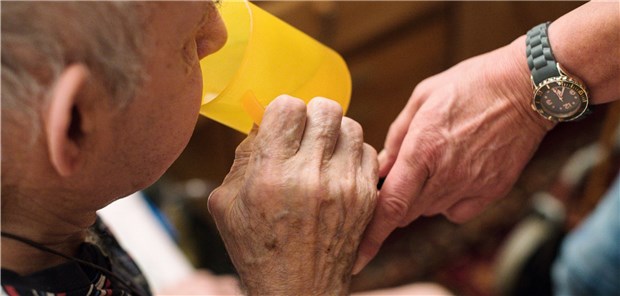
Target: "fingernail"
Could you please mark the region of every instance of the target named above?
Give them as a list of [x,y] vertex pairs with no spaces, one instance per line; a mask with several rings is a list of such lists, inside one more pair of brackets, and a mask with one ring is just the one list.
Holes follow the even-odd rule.
[[383,149],[379,154],[378,156],[379,170],[379,176],[384,177],[387,175],[387,168],[388,154],[387,150]]
[[353,275],[357,275],[365,266],[366,265],[367,257],[365,256],[359,256],[353,268],[352,273]]
[[380,165],[385,161],[386,161],[387,156],[387,152],[384,148],[378,155],[378,161]]

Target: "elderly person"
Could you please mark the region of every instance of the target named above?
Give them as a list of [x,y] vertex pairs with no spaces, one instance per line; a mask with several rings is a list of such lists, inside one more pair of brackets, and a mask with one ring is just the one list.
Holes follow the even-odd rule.
[[[199,60],[220,48],[226,39],[225,29],[212,2],[63,2],[29,3],[2,1],[2,288],[9,295],[42,293],[73,295],[108,294],[149,295],[150,291],[139,270],[97,218],[95,212],[115,200],[145,187],[156,181],[177,157],[188,142],[198,115],[201,87]],[[342,294],[347,292],[351,271],[360,237],[373,211],[376,193],[377,164],[375,151],[363,142],[361,126],[342,115],[342,109],[334,102],[319,98],[312,100],[307,107],[299,100],[284,96],[277,99],[267,108],[261,128],[255,128],[238,149],[235,162],[223,185],[212,194],[209,204],[247,292],[251,294]]]

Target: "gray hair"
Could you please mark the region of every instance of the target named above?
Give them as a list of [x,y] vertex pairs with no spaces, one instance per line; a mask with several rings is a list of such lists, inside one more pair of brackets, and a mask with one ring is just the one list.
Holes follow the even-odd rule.
[[143,57],[141,49],[143,25],[138,12],[139,3],[111,1],[93,2],[13,2],[1,1],[1,42],[2,116],[4,125],[8,109],[26,116],[27,122],[20,121],[10,123],[27,126],[35,136],[39,131],[40,124],[39,111],[41,106],[46,104],[49,92],[55,81],[66,66],[73,63],[84,63],[103,84],[117,105],[122,106],[132,97],[141,79],[141,61]]

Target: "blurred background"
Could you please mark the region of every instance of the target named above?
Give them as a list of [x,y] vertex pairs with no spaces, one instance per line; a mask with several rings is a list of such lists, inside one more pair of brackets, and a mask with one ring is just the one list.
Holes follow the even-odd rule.
[[[459,295],[523,294],[528,289],[547,291],[548,265],[564,232],[575,226],[597,201],[618,168],[617,154],[604,153],[613,149],[619,111],[617,105],[595,109],[595,114],[580,122],[561,124],[551,131],[507,198],[496,204],[475,220],[462,225],[454,225],[442,217],[422,218],[392,234],[371,264],[353,280],[353,291],[360,291],[422,281],[436,281]],[[380,151],[390,124],[404,106],[415,86],[426,78],[440,72],[465,59],[504,46],[538,23],[553,20],[584,3],[580,2],[424,2],[351,1],[287,2],[267,1],[254,3],[340,52],[350,66],[353,82],[352,101],[347,115],[363,125],[366,141]],[[159,182],[145,192],[160,207],[169,219],[179,244],[195,266],[209,269],[218,274],[235,273],[206,207],[208,193],[220,184],[233,161],[235,147],[243,140],[244,135],[201,116],[188,148]],[[542,227],[547,231],[541,236],[526,235],[517,241],[533,240],[528,254],[510,257],[510,238],[522,227]],[[563,210],[559,211],[556,203],[544,200],[551,195]],[[537,222],[528,226],[522,226],[525,220]],[[539,192],[551,193],[542,197]]]

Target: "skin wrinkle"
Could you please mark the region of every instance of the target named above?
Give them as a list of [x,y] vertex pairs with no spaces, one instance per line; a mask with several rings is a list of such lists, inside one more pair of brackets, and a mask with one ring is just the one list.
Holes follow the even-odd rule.
[[403,159],[408,167],[419,167],[421,164],[426,170],[427,179],[430,179],[434,176],[436,169],[434,165],[441,159],[442,152],[439,147],[444,147],[448,140],[445,138],[445,134],[442,130],[443,128],[438,125],[431,125],[428,129],[422,130],[415,130],[412,126],[409,131],[420,135],[419,137],[425,140],[417,143],[420,147],[416,149],[421,155],[413,155],[413,150],[406,150],[406,154]]
[[[341,214],[343,218],[344,223],[339,226],[337,231],[340,234],[344,232],[344,228],[348,228],[350,224],[351,225],[359,230],[359,225],[367,225],[368,221],[360,223],[361,217],[354,217],[353,221],[350,221],[350,215],[349,215],[347,207],[344,203],[340,203],[340,208]],[[337,240],[338,244],[332,248],[339,252],[345,248],[347,243],[353,243],[349,240],[344,239],[342,240]],[[360,197],[364,196],[364,192],[360,189],[355,189],[354,191],[350,191],[350,188],[346,188],[344,192],[355,192],[355,197]],[[360,180],[357,173],[359,172],[359,167],[353,171],[357,174],[353,177],[358,182],[362,184],[366,180]],[[357,203],[360,202],[360,198],[352,198],[351,201],[353,207],[357,206]],[[345,225],[346,221],[349,221],[349,224],[349,225]],[[361,206],[369,211],[368,207]],[[374,186],[370,189],[374,191]],[[366,220],[369,220],[369,217],[366,217]],[[357,250],[357,248],[354,249]]]
[[[398,198],[392,198],[388,199],[384,196],[380,196],[381,199],[385,199],[382,201],[386,204],[383,205],[385,211],[388,213],[386,218],[391,220],[390,222],[395,224],[400,222],[400,219],[405,218],[409,209],[411,205],[405,200]],[[398,189],[394,190],[398,193]],[[401,192],[405,194],[408,192]]]
[[[309,271],[319,275],[314,278],[313,286],[319,286],[320,283],[323,282],[323,273],[319,273],[316,271],[326,270],[325,262],[321,260],[313,260],[313,269]],[[313,244],[313,250],[314,256],[318,258],[323,258],[320,256],[320,241],[317,239],[315,239],[317,244]],[[321,224],[322,218],[322,212],[318,206],[316,216],[319,221],[317,221],[316,225],[319,225],[319,228],[323,228]],[[316,231],[317,235],[320,235],[322,231]]]
[[[493,104],[487,108],[478,116],[469,116],[466,114],[460,114],[458,107],[453,106],[457,100],[448,100],[452,103],[445,105],[448,110],[449,118],[451,119],[465,116],[469,120],[461,121],[459,127],[455,128],[453,124],[454,120],[448,120],[448,128],[442,133],[446,139],[458,139],[466,137],[479,137],[479,135],[491,132],[494,125],[482,125],[482,118],[493,118],[492,122],[497,122],[507,120],[505,115],[510,114],[509,109],[515,107],[509,104]],[[461,168],[468,170],[463,175],[479,176],[483,176],[485,163],[480,163],[476,161],[476,157],[482,157],[482,151],[489,151],[499,147],[485,148],[489,144],[494,142],[493,139],[487,139],[486,143],[478,143],[482,147],[460,147],[461,142],[455,142],[448,146],[454,149],[468,149],[474,151],[478,151],[477,156],[469,159],[468,163],[460,165]],[[451,200],[458,198],[458,189],[451,192],[437,193],[442,196],[446,199],[439,204],[445,206],[453,203]],[[489,179],[474,179],[473,184],[478,187],[477,191],[481,192],[484,187],[490,185]],[[427,191],[436,192],[446,191],[445,186],[432,187]],[[443,159],[443,163],[459,162],[459,159]],[[507,147],[511,143],[501,143],[500,147]],[[436,202],[431,207],[437,209],[438,205]],[[454,153],[447,152],[442,155],[454,155]],[[499,174],[494,174],[495,179],[499,179]],[[431,210],[428,212],[434,212],[437,210]],[[476,100],[473,104],[479,103]],[[499,99],[495,102],[501,102]]]
[[[344,203],[340,200],[330,199],[328,203],[323,203],[323,206],[328,205],[332,210],[337,212],[335,216],[339,218],[337,223],[334,225],[336,229],[332,229],[332,232],[327,234],[338,237],[337,236],[342,233],[343,225],[347,222],[346,209]],[[331,250],[326,252],[328,253],[334,249],[334,242],[340,242],[336,239],[332,239],[327,242],[328,244],[325,250]],[[349,187],[343,190],[344,184],[339,184],[338,188],[339,192],[351,192]]]
[[[223,213],[217,203],[227,204],[226,199],[248,207],[237,207],[241,211],[255,211],[247,218],[241,213],[225,212],[227,224],[218,223],[223,238],[242,279],[257,284],[247,293],[272,294],[302,287],[303,294],[342,294],[346,292],[357,243],[361,237],[365,225],[356,225],[357,221],[369,221],[373,208],[358,199],[363,197],[374,201],[376,189],[368,185],[377,178],[376,171],[357,177],[361,165],[352,165],[363,158],[365,167],[376,167],[376,160],[359,153],[350,153],[350,146],[366,149],[358,140],[338,136],[347,129],[337,128],[341,121],[341,115],[330,111],[327,115],[334,118],[320,121],[337,125],[327,127],[316,122],[316,115],[305,109],[305,105],[290,105],[286,107],[291,114],[285,123],[274,118],[281,118],[283,112],[276,112],[285,107],[282,102],[291,98],[279,98],[267,108],[261,127],[272,132],[277,126],[289,132],[267,133],[260,131],[249,145],[253,150],[247,164],[234,165],[222,187],[238,186],[246,189],[233,194],[235,198],[230,198],[231,194],[224,195],[217,189],[208,202],[217,223]],[[240,243],[244,240],[265,232],[278,238],[277,245],[271,248],[269,236],[265,235],[253,242]],[[265,278],[287,285],[278,287],[269,284]],[[290,143],[301,143],[293,155]],[[327,162],[317,160],[316,154],[330,158]],[[315,131],[319,128],[335,130],[339,133]],[[281,219],[273,219],[283,212],[288,213]],[[339,138],[322,138],[321,133]],[[322,153],[334,149],[331,157]],[[251,266],[242,264],[247,261],[258,263]],[[243,174],[235,173],[234,170],[244,170]],[[265,147],[273,147],[267,154]],[[316,145],[317,141],[322,141],[323,145]],[[374,166],[365,163],[375,161]],[[268,268],[260,263],[271,264]],[[304,121],[306,126],[300,125]]]
[[[264,263],[266,257],[261,254],[278,251],[276,250],[267,250],[260,248],[261,244],[253,244],[252,242],[248,242],[247,241],[248,245],[237,245],[232,247],[250,250],[250,256],[246,256],[241,259],[243,259],[242,264],[246,264],[250,267],[260,265]],[[253,224],[248,227],[251,232],[261,233],[265,233],[270,234],[269,229],[262,229],[266,226],[258,224],[256,225]],[[255,217],[243,215],[248,211],[240,211],[241,215],[245,219],[252,219]],[[238,229],[236,234],[241,236],[245,235],[245,229]],[[234,225],[235,221],[230,221],[229,224]],[[263,232],[267,230],[269,232]],[[270,235],[273,237],[275,235]]]
[[[496,197],[495,194],[483,191],[491,185],[502,181],[499,173],[492,173],[496,170],[489,168],[493,165],[489,162],[479,162],[478,159],[487,159],[486,155],[493,155],[496,150],[511,145],[513,138],[506,140],[502,139],[501,144],[488,138],[485,142],[479,143],[481,147],[466,147],[477,152],[473,157],[468,159],[466,163],[460,166],[468,171],[464,175],[476,176],[472,183],[475,187],[472,190],[478,194],[492,198]],[[450,137],[456,139],[467,136],[472,136],[476,137],[480,132],[486,133],[490,132],[491,126],[487,126],[481,125],[477,117],[473,117]],[[444,208],[454,204],[454,199],[461,198],[458,194],[458,190],[453,190],[450,192],[446,192],[439,194],[445,197],[444,200],[433,203],[428,213],[437,213],[439,208]],[[484,111],[486,117],[494,118],[493,122],[498,121],[507,120],[502,115],[506,113],[508,106],[502,105],[494,105]],[[442,188],[430,188],[432,192]],[[512,162],[511,158],[504,161],[507,162]],[[456,161],[454,160],[448,160],[446,162]],[[489,146],[494,143],[493,147]],[[483,179],[479,178],[486,177]],[[447,154],[452,155],[452,153]]]

